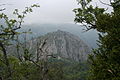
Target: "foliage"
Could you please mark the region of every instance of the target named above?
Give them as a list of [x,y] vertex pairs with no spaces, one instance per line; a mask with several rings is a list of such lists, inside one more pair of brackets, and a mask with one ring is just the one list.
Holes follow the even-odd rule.
[[[112,0],[109,5],[107,4],[105,4],[113,8],[113,11],[111,13],[107,13],[104,8],[99,8],[98,6],[94,6],[90,4],[91,2],[91,0],[80,0],[79,3],[79,4],[83,7],[72,10],[74,11],[76,16],[75,18],[75,22],[78,23],[83,23],[87,30],[94,29],[95,29],[99,32],[102,32],[99,35],[99,47],[98,49],[94,49],[93,52],[95,54],[91,54],[89,57],[89,61],[91,65],[90,74],[89,80],[119,80],[120,78],[120,45],[120,12],[120,0]],[[87,24],[87,25],[84,24],[88,23]]]
[[[86,80],[86,76],[89,74],[87,74],[88,66],[87,62],[78,62],[66,59],[56,60],[58,59],[53,59],[51,60],[53,61],[49,60],[50,62],[48,63],[52,66],[50,68],[56,69],[54,70],[57,71],[58,71],[55,79],[55,77],[54,77],[52,73],[49,74],[51,74],[53,78],[50,80]],[[53,73],[56,74],[55,72]]]
[[[13,63],[10,63],[11,60],[9,60],[7,51],[6,50],[6,46],[8,46],[12,43],[10,42],[16,39],[16,35],[17,35],[21,34],[16,30],[20,29],[23,22],[23,20],[27,14],[32,12],[32,8],[35,7],[39,7],[39,6],[35,4],[29,7],[26,7],[24,11],[23,11],[21,15],[18,10],[19,9],[14,9],[16,10],[12,13],[17,16],[17,19],[9,19],[9,18],[6,14],[2,13],[0,13],[0,20],[4,21],[4,24],[6,25],[0,24],[0,53],[2,53],[1,63],[0,68],[1,66],[1,72],[2,70],[0,77],[1,79],[1,77],[5,79],[6,80],[11,80],[15,79],[13,77],[14,74],[13,73],[14,71],[12,70],[12,66],[16,66],[11,64]],[[4,9],[0,9],[0,11],[6,10]]]
[[[87,70],[87,66],[86,68],[87,64],[85,63],[81,63],[73,61],[67,60],[62,60],[52,59],[52,58],[48,60],[48,71],[46,77],[47,79],[52,80],[86,80],[85,78],[87,74],[86,72]],[[12,72],[12,80],[43,80],[42,75],[43,77],[43,72],[41,68],[35,65],[33,62],[29,61],[22,61],[22,62],[17,58],[12,56],[8,56],[8,57],[10,64]],[[8,80],[6,68],[7,68],[5,64],[1,61],[0,62],[0,76],[2,76],[3,80]],[[43,61],[39,61],[39,62],[36,63],[40,65],[43,64]],[[0,58],[2,61],[3,59],[3,57],[1,53]]]
[[[39,70],[40,71],[38,68],[39,67],[37,67],[32,63],[29,61],[22,61],[24,62],[18,61],[20,60],[15,57],[11,56],[9,56],[8,60],[9,58],[10,67],[11,65],[12,75],[12,80],[39,80],[38,76],[39,77],[40,77],[39,73],[40,74]],[[6,65],[3,64],[3,62],[0,62],[0,68],[1,66],[0,70],[1,68],[0,72],[1,71],[0,75],[2,76],[3,80],[8,80],[6,68]],[[2,56],[0,57],[1,59],[2,61]]]

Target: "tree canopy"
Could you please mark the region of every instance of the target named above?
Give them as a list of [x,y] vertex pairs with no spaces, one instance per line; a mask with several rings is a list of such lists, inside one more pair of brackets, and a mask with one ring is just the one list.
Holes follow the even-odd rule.
[[98,49],[94,49],[92,54],[89,56],[89,60],[88,60],[90,64],[90,73],[89,80],[119,80],[120,78],[120,44],[120,10],[120,0],[109,0],[110,2],[110,4],[104,4],[113,8],[113,12],[112,10],[109,14],[105,9],[106,8],[101,8],[98,6],[94,6],[90,3],[94,0],[78,0],[78,4],[81,5],[81,8],[78,8],[73,10],[75,13],[75,21],[76,23],[80,23],[84,24],[84,26],[88,29],[86,30],[96,29],[99,33],[100,31],[98,44],[99,48]]

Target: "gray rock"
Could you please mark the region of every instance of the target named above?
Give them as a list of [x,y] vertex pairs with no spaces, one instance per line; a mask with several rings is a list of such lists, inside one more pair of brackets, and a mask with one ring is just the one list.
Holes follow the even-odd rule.
[[61,56],[61,58],[65,58],[70,59],[77,61],[82,61],[87,59],[87,55],[90,53],[90,49],[87,45],[87,44],[84,43],[79,37],[72,34],[71,33],[59,30],[58,31],[46,34],[47,35],[40,37],[42,38],[37,38],[41,41],[45,41],[43,40],[46,39],[46,43],[44,49],[46,49],[47,53],[47,54],[52,55],[50,54],[57,55],[58,55],[59,59]]
[[[31,54],[37,55],[38,52],[39,54],[39,56],[51,55],[55,56],[59,59],[68,59],[72,60],[79,61],[87,60],[87,57],[90,52],[91,54],[91,51],[87,44],[79,38],[79,37],[72,34],[71,33],[59,30],[55,32],[47,33],[46,35],[42,36],[39,37],[28,41],[27,41],[26,45],[27,43],[27,48],[28,48]],[[10,48],[8,49],[12,49],[8,51],[12,53],[16,53],[17,52],[16,49]],[[20,54],[23,54],[23,50],[21,47],[20,52]],[[44,46],[44,47],[41,47],[43,43],[44,43],[44,41],[46,42]],[[41,48],[42,48],[43,52],[40,51]],[[24,45],[25,44],[21,45],[24,46]]]

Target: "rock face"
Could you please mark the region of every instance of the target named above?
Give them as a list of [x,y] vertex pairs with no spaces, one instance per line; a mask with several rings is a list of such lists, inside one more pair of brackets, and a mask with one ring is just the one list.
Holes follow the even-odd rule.
[[[87,59],[87,56],[90,52],[90,50],[88,46],[78,37],[68,32],[58,30],[58,31],[46,34],[46,35],[39,38],[37,38],[40,40],[37,40],[37,39],[32,41],[30,44],[33,45],[33,43],[36,44],[35,42],[38,41],[42,41],[46,39],[46,43],[44,48],[45,48],[48,54],[58,55],[58,58],[64,58],[71,59],[77,61],[81,61],[82,59],[82,61]],[[30,49],[32,49],[31,47]]]
[[[69,59],[77,61],[82,61],[87,59],[87,55],[90,53],[90,49],[79,37],[72,34],[71,33],[59,30],[58,31],[49,33],[43,36],[30,40],[27,43],[27,47],[30,51],[30,53],[37,55],[37,53],[40,53],[41,54],[41,52],[39,52],[39,48],[40,50],[42,43],[43,45],[43,41],[45,41],[46,42],[44,46],[43,48],[42,46],[43,51],[45,51],[44,54],[41,55],[45,55],[53,55],[57,57],[59,59]],[[10,52],[15,53],[17,51],[14,50],[13,49],[8,51],[10,51]],[[21,48],[20,52],[23,53],[23,51]],[[13,52],[11,51],[16,51],[15,52]],[[10,49],[12,48],[8,48]],[[47,51],[47,54],[46,53]]]

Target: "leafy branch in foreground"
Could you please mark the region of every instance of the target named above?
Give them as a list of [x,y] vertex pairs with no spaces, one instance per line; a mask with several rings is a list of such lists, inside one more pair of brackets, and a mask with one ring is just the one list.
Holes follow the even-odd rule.
[[[3,78],[7,79],[12,80],[12,73],[11,66],[9,62],[8,57],[6,50],[6,46],[10,45],[10,41],[13,40],[15,40],[16,36],[17,35],[21,33],[17,32],[18,29],[20,29],[23,22],[23,20],[27,14],[32,12],[33,11],[32,8],[37,7],[38,7],[40,6],[35,4],[29,7],[26,7],[24,11],[23,10],[22,14],[19,14],[19,13],[18,9],[14,9],[16,10],[12,13],[15,14],[17,17],[17,19],[9,19],[9,18],[6,14],[2,13],[0,13],[0,20],[4,21],[4,25],[2,24],[0,24],[0,51],[3,55],[3,57],[4,57],[2,61],[4,61],[5,64],[7,68],[6,67],[8,74],[6,73],[3,75],[7,75]],[[3,9],[0,10],[3,11]],[[2,75],[0,75],[0,76],[4,76]]]
[[120,47],[120,14],[120,0],[110,0],[110,2],[109,7],[110,5],[113,9],[114,10],[110,12],[112,13],[108,13],[105,9],[106,8],[99,8],[99,6],[94,6],[90,3],[94,0],[78,0],[78,2],[81,7],[73,10],[75,13],[75,21],[76,23],[80,23],[84,24],[84,25],[87,29],[87,31],[93,29],[98,30],[96,31],[100,32],[99,37],[99,45],[98,43],[99,48],[93,50],[93,55],[92,53],[89,57],[90,67],[90,73],[89,80],[120,80]]

